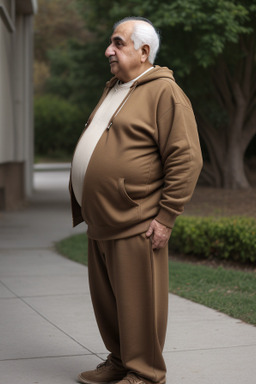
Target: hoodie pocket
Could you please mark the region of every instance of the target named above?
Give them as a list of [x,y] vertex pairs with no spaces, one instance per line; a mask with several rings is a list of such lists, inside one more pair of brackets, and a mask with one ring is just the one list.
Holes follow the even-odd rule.
[[137,207],[140,205],[132,199],[128,194],[125,187],[125,179],[123,178],[119,178],[118,181],[118,188],[121,195],[126,201],[127,202],[128,202],[131,207]]

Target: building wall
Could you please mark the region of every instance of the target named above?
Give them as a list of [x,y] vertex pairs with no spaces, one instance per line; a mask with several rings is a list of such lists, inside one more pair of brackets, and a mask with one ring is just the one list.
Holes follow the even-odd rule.
[[35,0],[0,0],[0,209],[13,209],[21,205],[32,192],[33,160],[33,89],[32,85],[33,63],[33,13],[36,5]]
[[13,72],[13,34],[8,31],[4,23],[0,21],[0,163],[7,162],[13,160],[14,154],[14,125],[13,82],[12,74]]

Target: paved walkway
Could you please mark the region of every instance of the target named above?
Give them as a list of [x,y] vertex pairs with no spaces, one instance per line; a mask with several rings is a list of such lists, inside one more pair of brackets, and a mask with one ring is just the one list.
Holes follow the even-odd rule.
[[[35,193],[27,207],[19,212],[0,213],[0,384],[75,384],[77,375],[81,370],[92,369],[106,357],[107,352],[103,345],[95,323],[88,289],[87,268],[57,255],[53,248],[54,242],[69,235],[83,231],[86,227],[71,229],[71,223],[67,188],[68,172],[56,168],[55,171],[35,172]],[[251,384],[255,382],[256,374],[256,328],[248,325],[200,305],[195,304],[170,294],[169,325],[164,354],[168,369],[167,384]]]

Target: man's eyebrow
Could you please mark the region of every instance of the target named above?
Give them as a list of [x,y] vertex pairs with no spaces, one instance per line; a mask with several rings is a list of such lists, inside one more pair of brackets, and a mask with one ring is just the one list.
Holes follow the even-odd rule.
[[123,38],[120,36],[115,36],[111,38],[111,41],[117,42],[118,41],[125,42]]

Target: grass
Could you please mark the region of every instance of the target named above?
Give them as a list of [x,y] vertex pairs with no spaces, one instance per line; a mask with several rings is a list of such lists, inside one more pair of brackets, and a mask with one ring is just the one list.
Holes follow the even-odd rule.
[[[230,316],[241,320],[250,324],[256,325],[256,309],[255,305],[256,299],[256,277],[255,272],[251,271],[236,270],[195,264],[187,262],[171,261],[169,263],[170,287],[170,291],[174,294],[217,310]],[[87,240],[86,233],[72,236],[61,241],[56,244],[57,251],[64,256],[72,260],[82,264],[87,265]]]
[[221,267],[216,267],[204,266],[190,263],[171,261],[169,264],[170,286],[170,291],[177,295],[206,306],[215,309],[232,317],[237,318],[251,324],[256,325],[256,309],[255,305],[256,299],[256,277],[254,272],[238,270],[228,269]]
[[87,255],[87,238],[86,234],[78,234],[64,239],[56,243],[55,246],[57,252],[66,257],[72,260],[82,264],[87,265],[88,260]]

